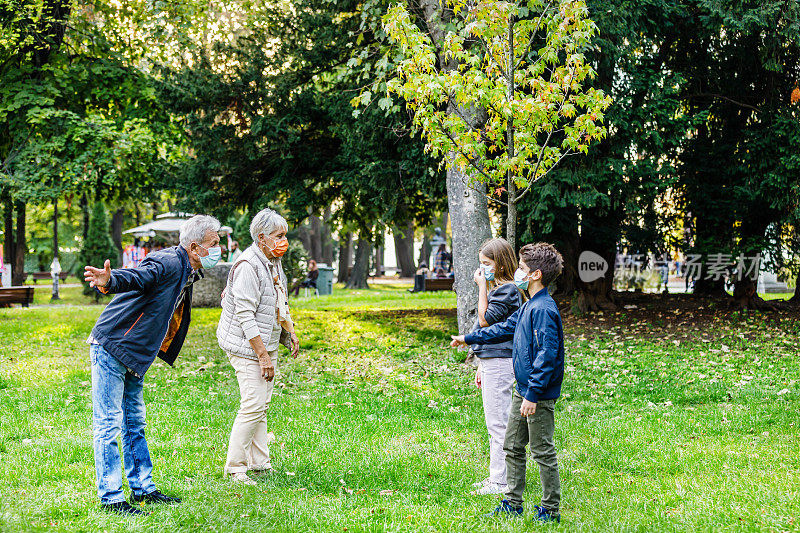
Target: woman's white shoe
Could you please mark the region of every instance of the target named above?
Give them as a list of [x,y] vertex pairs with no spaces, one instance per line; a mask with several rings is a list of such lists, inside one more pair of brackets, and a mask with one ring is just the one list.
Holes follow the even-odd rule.
[[273,467],[272,466],[270,462],[254,467],[253,466],[250,470],[256,473],[264,473],[273,471]]
[[239,473],[234,473],[229,475],[229,476],[233,482],[240,483],[247,485],[256,485],[256,481],[249,477],[246,473],[242,472],[237,472]]

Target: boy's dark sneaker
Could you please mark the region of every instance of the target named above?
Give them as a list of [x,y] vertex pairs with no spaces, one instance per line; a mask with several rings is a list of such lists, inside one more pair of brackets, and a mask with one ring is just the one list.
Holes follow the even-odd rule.
[[508,500],[502,500],[499,506],[491,512],[484,515],[485,518],[502,517],[519,517],[523,515],[523,506],[517,506],[512,505]]
[[136,503],[147,503],[170,504],[177,504],[181,502],[181,498],[167,496],[157,490],[144,495],[132,495],[132,501]]
[[101,508],[106,511],[125,516],[146,516],[150,514],[147,512],[130,505],[127,501],[123,501],[109,504],[101,504]]
[[539,506],[535,506],[535,510],[536,514],[534,520],[542,522],[553,522],[560,523],[560,514],[552,512],[544,508]]

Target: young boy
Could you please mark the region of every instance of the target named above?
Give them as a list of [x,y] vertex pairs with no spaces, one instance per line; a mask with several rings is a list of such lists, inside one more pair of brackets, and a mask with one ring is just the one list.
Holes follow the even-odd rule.
[[539,243],[524,246],[520,251],[519,268],[515,274],[515,282],[520,289],[526,291],[531,298],[506,320],[463,336],[452,336],[452,346],[475,344],[493,344],[513,339],[512,358],[517,385],[513,397],[505,440],[508,491],[506,497],[496,509],[486,516],[519,516],[523,514],[523,493],[525,488],[526,462],[525,446],[529,443],[534,460],[538,463],[543,493],[541,505],[535,507],[537,520],[545,522],[560,521],[560,483],[557,457],[554,442],[554,404],[560,393],[564,369],[564,347],[562,321],[556,304],[545,288],[562,273],[563,258],[551,244]]

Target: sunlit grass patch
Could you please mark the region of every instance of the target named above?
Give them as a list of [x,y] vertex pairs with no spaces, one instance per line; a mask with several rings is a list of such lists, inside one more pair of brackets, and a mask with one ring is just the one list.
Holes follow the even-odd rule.
[[[657,331],[657,313],[645,326],[608,315],[566,320],[567,369],[562,399],[557,403],[556,432],[563,487],[563,524],[542,529],[530,520],[486,521],[479,517],[498,503],[495,497],[469,497],[470,484],[488,475],[488,445],[479,393],[472,384],[473,370],[463,365],[464,354],[448,348],[449,334],[456,330],[453,293],[411,294],[401,288],[378,287],[358,294],[337,288],[333,296],[291,300],[303,351],[296,360],[281,352],[276,390],[270,410],[269,428],[275,435],[272,474],[260,477],[256,488],[232,485],[221,475],[229,432],[238,404],[238,387],[231,367],[215,341],[219,309],[194,309],[192,329],[174,369],[158,361],[147,375],[148,436],[160,489],[182,495],[185,503],[173,508],[156,508],[148,519],[119,519],[97,510],[91,442],[91,412],[87,336],[102,306],[0,309],[0,531],[125,531],[523,531],[543,529],[565,531],[790,531],[798,529],[800,482],[798,323],[793,317],[756,314],[727,315],[696,330],[692,324]],[[540,498],[535,465],[529,465],[528,506]]]

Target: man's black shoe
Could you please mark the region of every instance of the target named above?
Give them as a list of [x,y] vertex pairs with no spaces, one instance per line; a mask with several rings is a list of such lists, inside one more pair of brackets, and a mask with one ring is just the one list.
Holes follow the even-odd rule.
[[147,503],[170,504],[177,504],[181,502],[181,498],[167,496],[157,490],[156,490],[148,494],[142,495],[132,495],[133,502],[138,503]]
[[109,512],[125,516],[145,516],[150,514],[147,512],[130,505],[127,501],[123,501],[109,504],[101,504],[101,508]]

